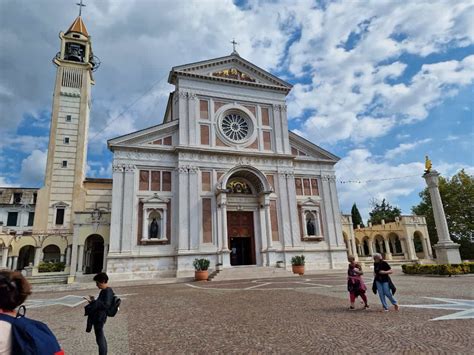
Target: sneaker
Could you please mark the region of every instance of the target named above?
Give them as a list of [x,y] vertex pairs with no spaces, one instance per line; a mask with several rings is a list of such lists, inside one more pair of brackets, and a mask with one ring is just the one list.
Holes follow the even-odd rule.
[[384,309],[383,312],[389,312],[389,309]]
[[354,311],[355,309],[355,307],[351,306],[349,308],[350,311]]
[[370,308],[369,305],[365,305],[364,308],[366,310]]
[[396,304],[394,306],[395,311],[399,311],[399,306],[400,305]]

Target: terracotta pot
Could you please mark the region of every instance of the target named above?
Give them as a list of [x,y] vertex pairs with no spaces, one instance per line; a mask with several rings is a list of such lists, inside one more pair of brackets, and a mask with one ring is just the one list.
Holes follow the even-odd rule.
[[195,280],[198,281],[207,281],[208,279],[208,270],[197,271],[196,269],[195,274]]
[[293,273],[295,274],[304,275],[304,265],[293,265],[292,268]]

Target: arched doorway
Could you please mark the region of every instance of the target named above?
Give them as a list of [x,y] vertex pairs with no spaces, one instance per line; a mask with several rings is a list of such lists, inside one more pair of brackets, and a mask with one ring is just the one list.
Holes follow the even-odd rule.
[[84,255],[84,274],[93,274],[101,272],[103,268],[104,248],[104,240],[101,236],[97,234],[93,234],[88,237],[85,242]]
[[386,252],[384,246],[384,241],[382,236],[381,235],[377,235],[374,237],[375,251],[376,252],[382,254],[383,254]]
[[60,261],[60,249],[58,246],[54,245],[47,245],[43,250],[43,261],[46,262],[52,262],[56,263]]
[[[226,206],[227,232],[222,237],[227,239],[226,243],[230,251],[230,265],[234,266],[245,265],[259,265],[263,264],[263,256],[261,252],[265,243],[269,246],[273,238],[271,234],[274,230],[266,228],[265,220],[261,215],[260,211],[263,205],[270,206],[272,202],[268,198],[272,190],[264,174],[254,167],[248,166],[239,166],[232,169],[223,176],[219,184],[221,188],[220,193],[220,201],[225,195]],[[265,209],[265,213],[269,214],[264,217],[270,220],[270,213],[269,209]],[[265,235],[255,232],[263,229],[267,231]]]
[[22,270],[31,263],[35,262],[34,261],[35,251],[35,247],[31,245],[26,245],[21,248],[19,252],[18,260],[17,265],[17,270]]

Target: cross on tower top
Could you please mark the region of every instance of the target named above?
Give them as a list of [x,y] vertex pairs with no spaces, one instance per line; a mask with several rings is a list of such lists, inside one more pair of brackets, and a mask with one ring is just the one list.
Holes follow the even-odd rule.
[[233,53],[236,53],[237,55],[236,46],[236,45],[239,43],[235,41],[235,37],[230,43],[234,44],[233,45]]
[[83,7],[87,6],[84,4],[83,5],[83,0],[80,0],[80,2],[75,4],[78,6],[79,6],[79,16],[81,16],[82,8]]

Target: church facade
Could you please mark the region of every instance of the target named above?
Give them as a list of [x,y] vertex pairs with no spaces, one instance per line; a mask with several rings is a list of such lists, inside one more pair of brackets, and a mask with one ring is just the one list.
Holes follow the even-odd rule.
[[168,81],[176,88],[170,95],[162,124],[109,140],[108,145],[113,154],[113,178],[110,245],[107,261],[107,272],[125,277],[168,276],[184,276],[193,273],[192,261],[196,258],[211,259],[211,268],[220,263],[223,268],[245,265],[274,266],[279,261],[290,267],[291,257],[302,254],[307,258],[306,269],[327,269],[343,266],[346,261],[346,249],[343,238],[334,172],[337,157],[288,130],[286,98],[291,89],[291,85],[247,61],[234,52],[229,56],[178,66],[171,69]]
[[[109,140],[108,147],[113,153],[113,179],[87,178],[85,173],[93,75],[99,64],[92,51],[92,40],[80,15],[66,31],[60,33],[60,50],[53,60],[57,70],[52,105],[51,126],[44,186],[40,189],[0,188],[0,268],[23,270],[32,278],[53,277],[64,282],[89,281],[90,275],[104,270],[114,279],[155,278],[190,276],[194,270],[192,263],[197,257],[210,259],[210,269],[245,266],[266,267],[284,266],[290,270],[292,256],[306,255],[306,270],[321,270],[345,267],[347,253],[357,254],[361,260],[380,250],[397,259],[410,261],[432,258],[425,224],[404,217],[401,224],[385,225],[379,230],[353,230],[351,220],[340,214],[336,188],[334,166],[339,158],[288,130],[286,98],[293,86],[244,59],[235,50],[228,56],[172,67],[168,80],[175,90],[170,93],[162,124]],[[57,272],[40,272],[45,263],[60,264]],[[412,243],[418,237],[419,249]]]

